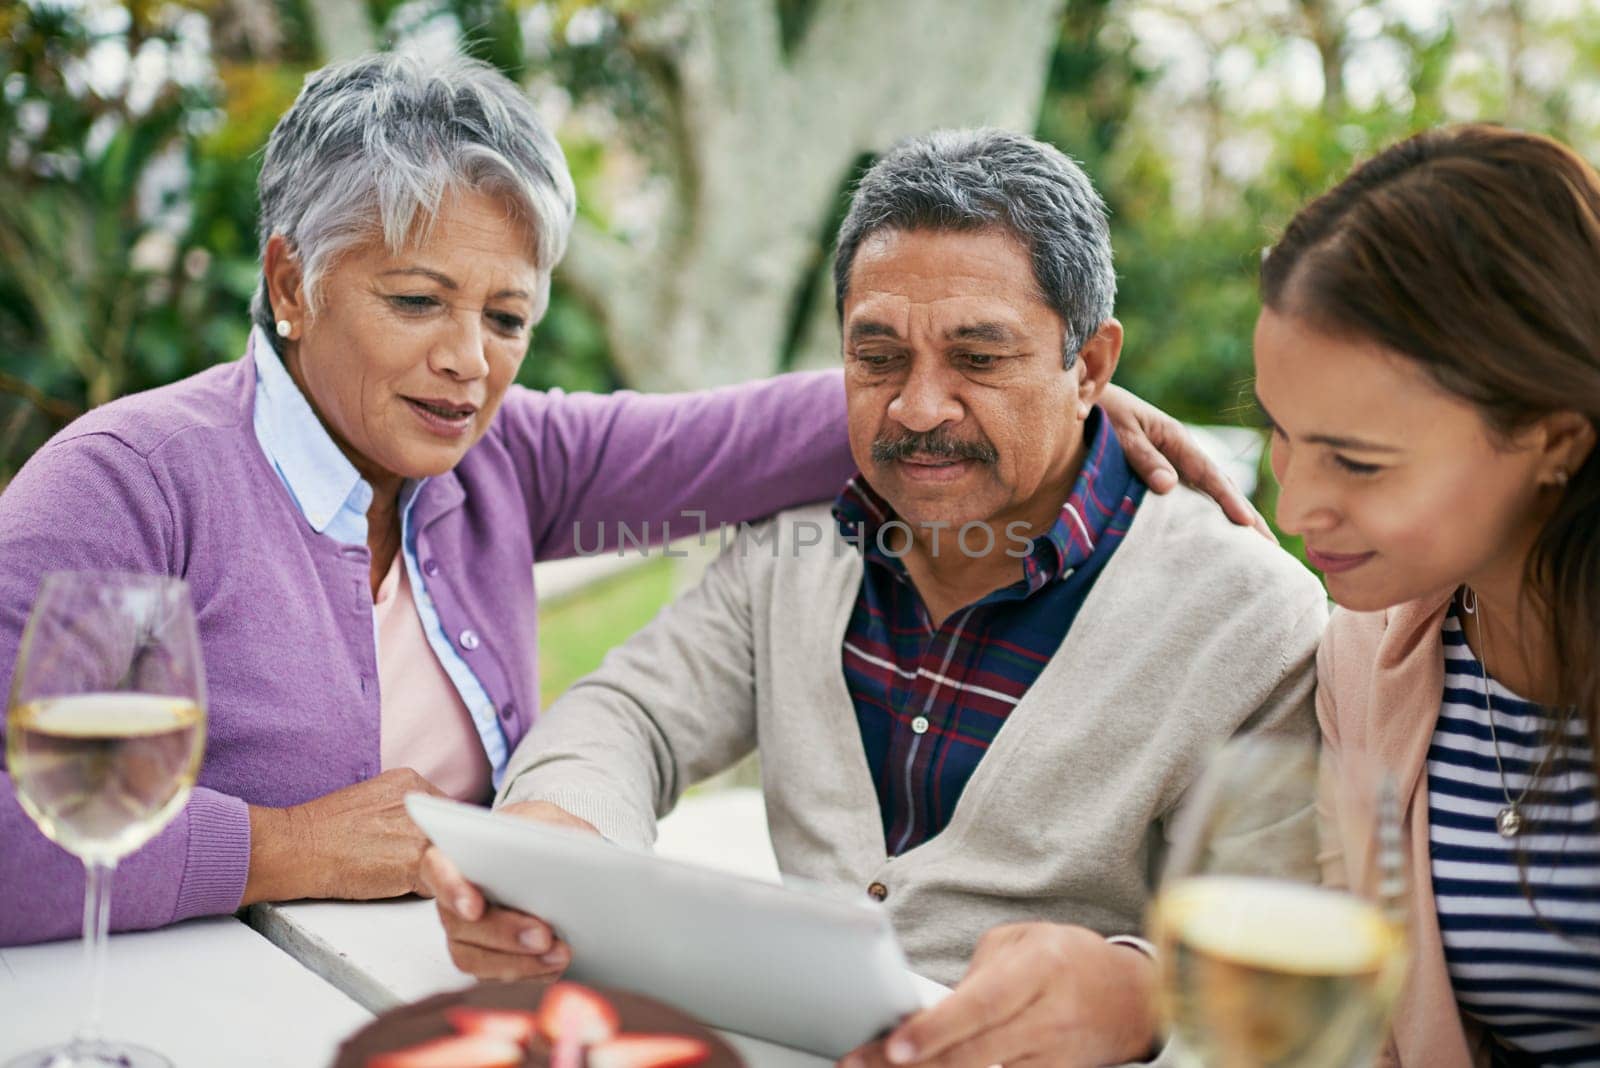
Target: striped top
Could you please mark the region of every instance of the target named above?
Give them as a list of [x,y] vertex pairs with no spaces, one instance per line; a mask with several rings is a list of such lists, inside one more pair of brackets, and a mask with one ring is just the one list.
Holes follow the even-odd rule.
[[[1496,1042],[1495,1065],[1600,1065],[1600,806],[1590,744],[1582,723],[1574,719],[1561,759],[1546,768],[1545,785],[1517,804],[1524,821],[1521,833],[1510,840],[1497,833],[1496,816],[1506,805],[1485,706],[1483,668],[1469,648],[1454,609],[1444,620],[1445,678],[1441,710],[1428,755],[1429,811],[1433,885],[1447,966],[1462,1014],[1480,1024]],[[1518,697],[1490,678],[1486,681],[1507,789],[1516,800],[1545,756],[1545,710]]]
[[[1130,526],[1145,487],[1132,473],[1108,421],[1097,407],[1083,426],[1087,455],[1053,528],[1032,541],[1020,563],[1018,580],[957,611],[936,627],[899,557],[884,551],[877,535],[895,516],[888,503],[858,475],[835,502],[834,514],[843,534],[861,547],[866,566],[844,641],[841,660],[880,805],[887,855],[896,857],[938,834],[950,820],[965,785],[1009,715],[1056,652],[1096,579]],[[945,531],[936,551],[962,551],[955,531]],[[983,552],[986,540],[974,531],[963,544],[971,551]],[[1005,547],[1005,532],[995,532],[995,545]]]

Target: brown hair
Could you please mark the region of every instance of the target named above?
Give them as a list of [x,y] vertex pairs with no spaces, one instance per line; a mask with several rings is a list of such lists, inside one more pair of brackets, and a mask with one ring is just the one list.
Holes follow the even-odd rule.
[[[1474,404],[1495,433],[1506,436],[1554,412],[1576,411],[1600,427],[1600,175],[1570,148],[1546,137],[1483,124],[1433,129],[1389,147],[1300,211],[1262,262],[1261,282],[1264,305],[1335,336],[1374,341],[1420,364],[1443,389]],[[1600,459],[1593,449],[1570,479],[1530,554],[1522,594],[1554,634],[1557,677],[1550,770],[1559,767],[1570,715],[1581,716],[1592,742],[1600,741]]]

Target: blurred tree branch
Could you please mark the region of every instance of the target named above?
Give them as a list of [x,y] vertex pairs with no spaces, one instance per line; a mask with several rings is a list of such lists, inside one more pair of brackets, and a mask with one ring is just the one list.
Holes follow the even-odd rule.
[[4,372],[0,372],[0,392],[18,397],[26,401],[34,408],[57,424],[63,425],[83,413],[80,408],[59,399],[50,396],[28,382]]

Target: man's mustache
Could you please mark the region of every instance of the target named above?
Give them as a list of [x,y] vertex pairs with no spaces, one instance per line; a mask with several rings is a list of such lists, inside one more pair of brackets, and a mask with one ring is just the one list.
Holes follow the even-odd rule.
[[944,460],[965,461],[993,464],[998,461],[998,454],[994,447],[984,440],[971,441],[954,438],[942,429],[926,432],[910,432],[894,438],[878,438],[871,447],[872,461],[880,464],[898,461],[914,456]]

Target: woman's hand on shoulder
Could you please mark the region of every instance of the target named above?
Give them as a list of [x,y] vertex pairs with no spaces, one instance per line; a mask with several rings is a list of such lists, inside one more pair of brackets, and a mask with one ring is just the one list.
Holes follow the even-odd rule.
[[294,807],[277,809],[252,806],[250,864],[243,904],[311,898],[354,900],[379,899],[426,892],[420,876],[421,858],[429,843],[403,807],[405,795],[418,792],[441,797],[441,791],[411,768],[397,768]]
[[1276,538],[1267,523],[1217,463],[1213,462],[1181,422],[1121,387],[1109,385],[1099,400],[1132,469],[1154,493],[1167,493],[1181,480],[1214,499],[1231,521],[1240,526],[1250,526],[1276,544]]

